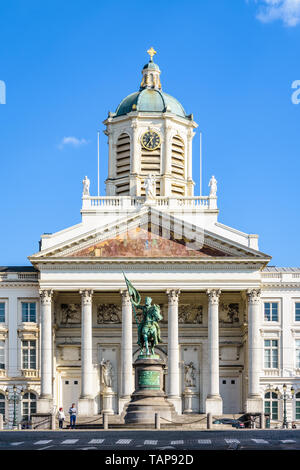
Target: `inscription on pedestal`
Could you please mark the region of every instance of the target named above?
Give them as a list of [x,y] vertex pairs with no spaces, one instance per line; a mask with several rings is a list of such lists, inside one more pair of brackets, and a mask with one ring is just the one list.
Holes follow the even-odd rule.
[[140,388],[145,389],[160,389],[160,373],[159,371],[139,370],[138,373],[138,384]]

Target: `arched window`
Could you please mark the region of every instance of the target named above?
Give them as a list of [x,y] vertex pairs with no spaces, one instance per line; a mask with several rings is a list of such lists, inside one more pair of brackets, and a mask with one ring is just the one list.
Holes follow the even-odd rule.
[[29,421],[32,413],[36,413],[37,407],[37,399],[35,394],[31,392],[27,392],[23,395],[22,404],[22,412],[23,420],[28,421]]
[[[129,177],[130,171],[130,138],[128,134],[122,133],[118,138],[116,146],[116,178],[122,178]],[[116,188],[116,195],[129,195],[129,181],[125,180],[123,183],[119,183]]]
[[270,392],[265,393],[265,413],[269,413],[270,415],[270,419],[275,420],[279,419],[278,418],[278,397],[277,393],[268,391]]
[[180,136],[176,135],[172,138],[171,149],[171,171],[173,179],[172,182],[172,195],[177,196],[184,196],[185,190],[183,183],[185,176],[185,150],[184,143]]
[[295,396],[295,418],[296,420],[300,420],[300,392],[297,392]]
[[3,416],[3,419],[5,419],[5,410],[6,406],[5,406],[6,404],[5,395],[1,393],[0,394],[0,414],[4,415]]

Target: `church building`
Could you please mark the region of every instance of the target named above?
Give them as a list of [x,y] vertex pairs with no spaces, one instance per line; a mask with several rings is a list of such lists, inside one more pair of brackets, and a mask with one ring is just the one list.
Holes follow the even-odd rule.
[[18,422],[28,422],[35,413],[55,414],[61,405],[66,413],[73,402],[77,405],[79,418],[94,418],[105,412],[122,417],[134,388],[134,363],[140,351],[137,341],[139,317],[134,314],[124,278],[124,273],[141,295],[143,304],[146,296],[159,306],[163,318],[160,322],[161,341],[155,351],[166,364],[164,371],[164,390],[178,415],[211,413],[215,416],[262,412],[270,413],[271,425],[282,425],[285,402],[287,422],[300,421],[300,268],[268,267],[271,256],[260,251],[258,235],[245,233],[220,222],[217,194],[217,179],[212,175],[207,196],[195,196],[192,169],[192,141],[198,127],[191,114],[187,114],[179,101],[163,91],[160,68],[153,60],[155,52],[151,47],[149,61],[143,68],[139,90],[124,98],[104,122],[108,141],[108,171],[105,196],[91,196],[88,176],[83,179],[81,222],[56,233],[42,235],[38,252],[29,256],[31,267],[0,267],[0,412],[9,428],[13,420],[13,393],[18,396]]

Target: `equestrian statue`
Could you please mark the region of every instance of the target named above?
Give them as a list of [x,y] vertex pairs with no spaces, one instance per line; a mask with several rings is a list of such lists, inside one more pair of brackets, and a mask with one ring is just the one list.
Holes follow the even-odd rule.
[[[153,304],[153,306],[151,297],[145,297],[145,305],[141,305],[141,297],[138,291],[133,286],[123,272],[127,287],[138,328],[138,339],[137,344],[141,347],[140,355],[150,356],[155,354],[154,349],[158,343],[162,343],[159,322],[163,318],[161,314],[159,305]],[[142,319],[139,323],[138,321],[135,308],[142,310]]]

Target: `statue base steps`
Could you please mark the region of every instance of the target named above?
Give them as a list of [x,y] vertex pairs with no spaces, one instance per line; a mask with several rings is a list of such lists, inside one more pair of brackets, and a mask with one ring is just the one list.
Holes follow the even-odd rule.
[[124,419],[125,424],[134,424],[138,426],[146,424],[154,424],[155,420],[155,414],[159,413],[160,417],[165,419],[164,423],[169,422],[176,419],[177,414],[173,404],[166,399],[166,395],[163,389],[163,370],[166,364],[160,359],[153,356],[139,356],[133,365],[135,369],[135,392],[131,395],[131,399],[126,408]]

